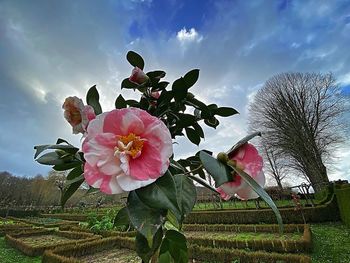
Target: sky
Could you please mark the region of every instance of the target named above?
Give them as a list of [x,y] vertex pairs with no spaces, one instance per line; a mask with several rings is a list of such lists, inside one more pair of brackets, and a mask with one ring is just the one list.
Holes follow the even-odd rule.
[[[81,146],[81,136],[72,134],[71,128],[63,116],[62,103],[67,96],[85,97],[88,88],[96,84],[100,94],[103,111],[113,110],[115,99],[121,92],[125,98],[138,98],[139,94],[126,90],[121,91],[120,82],[130,75],[132,69],[124,57],[130,49],[144,56],[146,71],[161,69],[167,72],[166,80],[171,82],[193,68],[200,68],[200,79],[192,89],[193,93],[205,102],[232,107],[241,113],[228,118],[220,118],[221,124],[217,129],[205,128],[206,139],[197,147],[181,138],[174,147],[176,158],[184,158],[204,148],[216,152],[225,151],[247,134],[248,106],[257,90],[273,75],[284,72],[306,72],[333,73],[345,94],[350,94],[350,1],[306,1],[278,0],[274,1],[194,0],[118,0],[113,1],[65,0],[58,1],[36,0],[0,0],[0,171],[8,171],[16,175],[29,177],[47,173],[51,168],[36,163],[33,158],[35,145],[56,143],[57,138],[64,138],[77,146]],[[335,157],[329,169],[330,179],[350,179],[350,144],[347,139],[334,153]],[[350,121],[350,114],[346,113],[346,121]]]

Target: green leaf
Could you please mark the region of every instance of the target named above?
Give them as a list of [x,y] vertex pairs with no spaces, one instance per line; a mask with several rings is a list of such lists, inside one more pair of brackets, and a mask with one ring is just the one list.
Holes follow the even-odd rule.
[[213,128],[215,128],[219,125],[219,121],[214,117],[213,117],[209,119],[205,119],[204,122],[207,126],[209,126]]
[[197,133],[201,138],[204,138],[204,132],[201,126],[196,122],[195,121],[192,125]]
[[69,185],[67,189],[66,189],[61,197],[61,206],[64,207],[64,206],[68,200],[78,189],[84,181],[84,179],[82,179],[78,181]]
[[204,167],[207,171],[213,178],[215,182],[215,186],[218,187],[224,183],[231,181],[233,181],[233,178],[231,172],[232,172],[230,168],[226,165],[214,158],[210,155],[204,151],[200,151],[199,156],[200,159]]
[[232,116],[233,115],[238,114],[238,110],[237,112],[234,108],[226,107],[220,107],[218,108],[213,111],[214,113],[214,114],[224,117]]
[[192,126],[195,122],[196,124],[195,116],[194,116],[190,114],[178,113],[177,116],[179,117],[180,121],[178,125],[180,127],[185,127]]
[[181,218],[181,213],[177,201],[177,195],[175,181],[168,170],[164,175],[160,177],[153,183],[145,187],[140,188],[135,191],[142,202],[148,206],[152,208],[159,209],[170,209],[180,222]]
[[187,214],[189,214],[192,210],[196,202],[197,195],[195,186],[193,183],[193,181],[186,176],[182,174],[178,174],[173,176],[176,185],[177,191],[177,201],[179,206],[181,210],[182,217],[180,223],[182,223]]
[[158,230],[162,225],[165,219],[166,213],[166,209],[156,209],[149,206],[142,201],[139,197],[136,191],[131,191],[128,196],[127,203],[127,209],[131,224],[148,240],[148,243],[152,243],[153,237]]
[[68,174],[66,179],[68,180],[72,180],[80,176],[83,172],[82,165],[78,165],[80,166],[76,167],[69,172],[69,174]]
[[166,73],[164,71],[158,70],[156,71],[147,72],[146,75],[151,79],[158,79],[158,80],[165,77]]
[[69,170],[78,166],[81,166],[82,162],[79,160],[73,160],[73,161],[66,163],[54,165],[52,168],[57,171],[64,171]]
[[[173,99],[174,95],[172,91],[163,91],[157,101],[158,101],[159,108],[160,107],[164,106],[162,105],[168,106],[168,105],[172,99]],[[165,108],[168,109],[168,107]]]
[[231,155],[239,148],[243,145],[248,142],[252,139],[257,136],[261,136],[261,132],[255,132],[245,137],[234,145],[231,149],[226,152],[226,154],[230,156]]
[[200,138],[199,134],[194,129],[186,127],[185,129],[186,133],[187,136],[189,140],[193,143],[197,145],[199,145],[201,139]]
[[278,224],[279,224],[279,228],[281,235],[283,232],[283,223],[282,218],[278,209],[275,204],[271,198],[261,186],[249,175],[242,170],[228,163],[229,166],[242,177],[245,182],[266,202],[272,209],[276,216]]
[[175,100],[177,101],[181,101],[186,98],[187,95],[188,85],[182,77],[176,80],[175,80],[172,86],[172,90],[174,95]]
[[121,89],[125,88],[126,89],[133,89],[133,90],[137,89],[139,85],[130,81],[129,82],[129,78],[125,78],[122,82],[121,85]]
[[57,152],[50,152],[45,154],[44,154],[40,157],[36,159],[37,162],[41,164],[48,165],[61,165],[65,163],[65,162]]
[[93,107],[95,114],[97,115],[102,113],[102,109],[100,104],[99,101],[99,94],[96,88],[96,85],[94,85],[88,90],[86,98],[87,104]]
[[[75,154],[79,149],[69,144],[70,145],[61,145],[57,144],[55,145],[42,145],[34,146],[34,148],[36,151],[34,158],[37,158],[40,154],[41,153],[46,150],[51,149],[59,149],[65,151],[66,153]],[[60,138],[57,142],[59,143]]]
[[118,109],[126,108],[127,106],[127,104],[125,100],[121,94],[117,97],[117,98],[115,102],[115,108]]
[[142,57],[140,55],[133,51],[129,51],[126,57],[128,61],[132,66],[140,68],[142,71],[144,68],[144,61]]
[[152,256],[158,249],[161,244],[163,236],[163,232],[161,228],[156,232],[156,233],[154,237],[153,238],[152,245],[150,246],[147,240],[143,235],[138,232],[137,232],[135,240],[136,251],[138,255],[143,261],[144,262],[149,262]]
[[69,142],[61,138],[58,138],[56,144],[66,143],[68,145],[72,146]]
[[[171,262],[182,263],[188,263],[188,253],[187,242],[185,236],[181,233],[177,231],[173,230],[168,230],[166,233],[161,246],[160,248],[159,257],[159,263],[167,263]],[[173,261],[169,261],[169,253]]]
[[120,209],[115,217],[113,226],[115,227],[129,225],[130,223],[130,221],[129,216],[127,211],[127,207],[122,207],[124,208]]
[[84,180],[84,175],[82,174],[77,177],[70,180],[68,180],[66,181],[66,185],[70,185],[74,183],[79,181]]
[[189,88],[193,86],[197,81],[199,77],[199,69],[194,69],[185,74],[184,79],[187,84],[188,89]]
[[131,107],[139,107],[139,102],[135,100],[129,99],[131,100],[126,100],[127,105],[129,105]]
[[167,89],[166,88],[169,84],[170,83],[166,81],[163,81],[159,82],[155,84],[153,84],[153,86],[152,91],[159,90],[159,91],[163,90]]

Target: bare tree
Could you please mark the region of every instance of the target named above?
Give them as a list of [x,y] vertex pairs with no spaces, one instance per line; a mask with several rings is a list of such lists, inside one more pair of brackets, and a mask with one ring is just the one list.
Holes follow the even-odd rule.
[[296,73],[283,73],[275,76],[268,80],[258,92],[250,106],[250,126],[252,130],[260,130],[263,134],[265,146],[282,156],[289,162],[289,166],[305,175],[311,183],[315,191],[322,189],[323,185],[329,182],[326,169],[324,162],[331,157],[332,150],[341,139],[339,132],[342,127],[338,120],[344,110],[342,101],[343,97],[340,94],[339,89],[332,74]]
[[262,143],[263,152],[263,156],[266,163],[267,161],[267,166],[265,166],[265,170],[267,170],[267,174],[271,176],[276,182],[278,187],[282,190],[283,189],[282,180],[284,180],[287,176],[289,171],[287,163],[283,158],[284,157],[280,155],[275,151],[271,148],[266,147],[266,144]]

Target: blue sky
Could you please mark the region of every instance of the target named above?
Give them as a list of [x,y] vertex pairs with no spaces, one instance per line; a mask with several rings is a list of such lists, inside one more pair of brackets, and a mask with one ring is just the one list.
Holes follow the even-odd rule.
[[[219,152],[228,148],[247,133],[247,106],[256,92],[268,78],[278,73],[291,71],[312,72],[333,72],[340,85],[346,87],[343,92],[349,95],[350,75],[350,5],[348,1],[257,1],[208,0],[204,1],[150,0],[91,1],[1,0],[0,5],[0,123],[0,171],[8,171],[21,176],[33,176],[39,173],[47,173],[50,169],[33,162],[33,145],[54,143],[58,137],[65,138],[76,145],[80,145],[80,136],[73,136],[69,125],[65,122],[61,107],[65,97],[76,96],[84,98],[89,87],[97,83],[104,111],[111,110],[115,99],[121,91],[120,86],[121,80],[131,74],[131,67],[124,58],[128,50],[133,50],[143,55],[146,62],[146,70],[163,69],[167,72],[167,80],[172,81],[193,68],[200,68],[200,80],[193,90],[204,101],[233,107],[240,111],[240,115],[222,119],[222,126],[216,130],[206,129],[206,140],[197,148],[180,139],[174,151],[179,159],[204,148]],[[350,178],[350,145],[347,141],[335,153],[336,157],[329,169],[331,178]],[[137,94],[130,91],[123,91],[124,97],[137,98]]]

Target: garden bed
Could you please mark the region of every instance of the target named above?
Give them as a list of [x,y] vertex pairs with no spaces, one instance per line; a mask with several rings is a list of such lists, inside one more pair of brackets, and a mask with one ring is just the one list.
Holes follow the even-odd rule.
[[5,239],[7,243],[23,252],[25,254],[31,256],[35,256],[40,255],[47,249],[53,249],[63,245],[68,245],[70,244],[75,245],[79,243],[91,241],[102,238],[99,236],[88,233],[82,233],[65,231],[43,230],[42,231],[14,234],[6,235]]
[[[109,238],[82,244],[75,246],[66,246],[52,250],[45,251],[42,261],[44,263],[70,263],[97,262],[101,263],[118,262],[140,262],[134,251],[134,238],[113,237]],[[250,252],[246,250],[236,249],[210,248],[191,244],[189,247],[190,262],[243,262],[263,262],[267,263],[271,262],[288,263],[310,263],[311,261],[310,257],[303,255],[273,253],[269,253],[261,251],[254,252]],[[129,261],[121,261],[126,259]]]
[[241,249],[260,250],[271,252],[294,253],[301,253],[310,252],[312,248],[311,230],[309,225],[285,225],[286,230],[283,235],[278,234],[278,225],[241,225],[185,225],[184,228],[187,239],[190,244],[200,245],[204,247],[221,248]]
[[67,221],[59,219],[51,218],[34,217],[24,218],[19,218],[9,217],[12,219],[16,221],[21,222],[28,224],[32,224],[32,225],[45,227],[49,228],[53,228],[58,227],[62,225],[67,225],[67,224],[71,225],[74,224],[76,225],[80,222],[72,221]]

